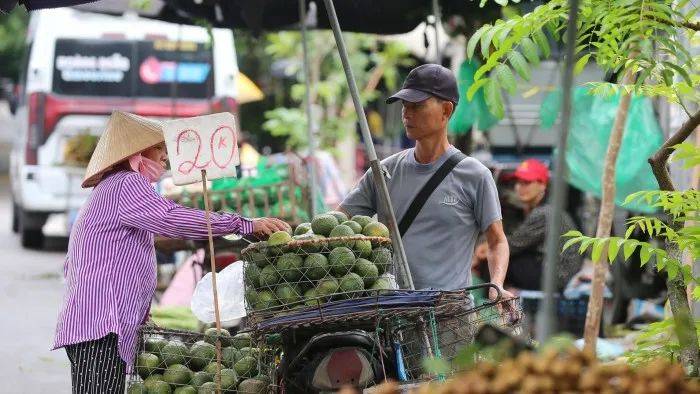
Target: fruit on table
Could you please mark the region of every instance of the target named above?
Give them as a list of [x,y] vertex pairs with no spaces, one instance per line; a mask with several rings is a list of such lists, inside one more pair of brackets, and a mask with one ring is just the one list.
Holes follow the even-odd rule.
[[312,289],[307,290],[304,295],[304,304],[308,306],[314,306],[318,305],[318,300],[316,300],[317,295],[316,294],[316,289],[314,288],[310,288]]
[[312,230],[314,234],[318,234],[326,236],[329,236],[331,232],[339,223],[338,219],[334,216],[329,214],[323,214],[315,217],[314,218],[311,223]]
[[231,340],[231,336],[227,329],[222,328],[220,330],[215,327],[207,328],[204,333],[205,337],[205,341],[211,344],[216,344],[216,340],[219,338],[223,346],[228,346]]
[[290,284],[282,284],[277,287],[275,293],[276,296],[281,305],[289,305],[298,302],[300,299],[300,293],[299,289],[295,286]]
[[245,292],[245,298],[247,301],[249,306],[254,306],[258,303],[259,299],[259,294],[255,289],[247,288]]
[[152,374],[152,375],[145,379],[143,383],[147,391],[154,387],[155,383],[159,381],[162,381],[163,377],[161,374]]
[[[222,390],[228,390],[235,389],[236,385],[238,381],[238,376],[235,370],[231,369],[221,369],[221,384]],[[216,376],[214,381],[216,384]]]
[[244,379],[239,385],[238,388],[237,393],[242,394],[261,394],[266,393],[269,383],[263,380],[255,378]]
[[389,279],[388,278],[380,277],[374,282],[370,288],[372,290],[389,290],[393,289],[392,285]]
[[190,385],[185,385],[187,386],[181,386],[176,388],[173,394],[197,394],[197,389]]
[[272,256],[273,257],[283,253],[284,246],[292,240],[292,235],[285,231],[277,231],[269,236],[267,241],[267,245],[268,257]]
[[143,379],[145,379],[156,371],[157,371],[162,361],[154,354],[145,352],[138,355],[136,365],[136,369],[139,376]]
[[253,341],[251,334],[247,332],[240,332],[233,336],[232,341],[232,345],[237,349],[241,349],[247,347],[252,347]]
[[234,366],[236,361],[241,358],[239,350],[232,346],[222,349],[222,361],[225,366],[230,368]]
[[145,340],[145,348],[146,352],[152,353],[159,356],[162,352],[163,347],[168,344],[168,341],[162,338],[150,337]]
[[245,268],[245,272],[244,274],[246,282],[256,288],[260,287],[260,275],[261,271],[258,265],[254,264],[246,264]]
[[354,265],[356,259],[353,251],[346,247],[337,247],[330,252],[328,258],[331,268],[331,270],[335,276],[341,276],[351,271]]
[[212,382],[207,382],[198,388],[197,394],[217,394],[217,387],[216,383]]
[[330,211],[326,213],[333,216],[339,221],[337,222],[341,223],[348,220],[348,218],[346,214],[342,212],[338,211]]
[[256,358],[260,355],[260,351],[258,348],[254,347],[245,347],[240,349],[241,357],[251,356],[252,357]]
[[210,343],[199,341],[191,346],[190,351],[190,359],[189,364],[192,369],[196,371],[200,371],[204,369],[210,362],[216,358],[216,347]]
[[143,382],[135,382],[130,384],[128,389],[127,390],[127,394],[147,394],[147,390]]
[[356,260],[353,270],[353,272],[359,275],[362,279],[364,283],[364,287],[369,288],[377,279],[379,274],[377,266],[371,262],[363,258],[360,258]]
[[267,290],[263,290],[258,293],[258,298],[257,302],[254,306],[255,310],[260,310],[270,308],[279,304],[275,296],[271,291]]
[[164,381],[155,381],[148,389],[148,394],[171,394],[172,390],[170,386],[171,385]]
[[190,369],[183,365],[179,364],[169,366],[164,372],[163,375],[163,381],[164,381],[172,385],[182,385],[189,384],[192,378],[193,373]]
[[256,243],[256,248],[250,251],[243,256],[245,260],[256,265],[260,268],[263,268],[270,263],[267,254],[267,241],[263,241]]

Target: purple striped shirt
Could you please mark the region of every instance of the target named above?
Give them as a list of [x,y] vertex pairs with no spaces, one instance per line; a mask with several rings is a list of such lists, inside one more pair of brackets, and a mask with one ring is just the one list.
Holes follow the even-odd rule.
[[[207,230],[204,211],[183,207],[159,195],[145,177],[135,172],[119,171],[109,175],[96,186],[82,209],[72,229],[64,268],[66,291],[62,307],[59,312],[53,349],[100,338],[110,333],[118,334],[119,355],[126,362],[129,373],[135,357],[138,327],[146,320],[156,285],[156,264],[154,244],[154,234],[172,238],[207,239]],[[251,221],[235,214],[211,213],[213,236],[251,233],[253,226]]]

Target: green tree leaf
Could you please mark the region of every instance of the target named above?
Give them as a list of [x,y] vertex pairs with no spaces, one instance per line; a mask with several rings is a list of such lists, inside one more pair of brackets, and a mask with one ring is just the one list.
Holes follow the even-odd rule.
[[577,75],[581,73],[587,64],[589,59],[591,56],[590,52],[580,57],[576,62],[574,68],[574,74]]
[[634,252],[639,244],[636,240],[628,240],[624,242],[623,247],[623,256],[625,261],[627,261]]
[[514,76],[511,71],[509,67],[504,64],[500,64],[494,68],[494,72],[500,83],[510,94],[515,94],[517,90],[517,83]]
[[470,60],[473,56],[476,46],[480,41],[480,39],[484,32],[488,30],[492,25],[487,24],[483,25],[477,30],[474,33],[470,38],[467,44],[466,51],[468,57]]
[[478,90],[479,89],[489,82],[489,78],[481,78],[483,79],[476,80],[469,88],[467,92],[467,99],[471,101]]
[[584,254],[588,248],[595,240],[594,238],[588,238],[581,242],[581,244],[579,248],[579,254]]
[[609,239],[596,239],[593,246],[592,253],[591,257],[594,262],[599,262],[602,254],[603,249],[606,244],[608,240]]
[[608,243],[608,260],[611,264],[614,261],[617,256],[622,241],[620,238],[616,237],[611,237]]
[[484,59],[489,58],[491,44],[493,37],[497,30],[498,29],[492,28],[488,29],[485,33],[481,35],[480,44],[481,49],[481,53]]
[[539,47],[543,55],[543,58],[549,58],[551,51],[548,39],[544,33],[541,29],[534,31],[532,37]]
[[517,72],[520,77],[529,82],[531,75],[529,66],[526,60],[520,52],[514,50],[509,53],[508,58],[509,61],[514,70]]
[[575,237],[577,238],[572,238],[567,241],[563,246],[562,248],[562,252],[566,250],[571,246],[576,243],[580,242],[582,239],[582,237]]
[[571,230],[562,235],[562,237],[580,237],[583,235],[580,231],[576,230]]
[[503,100],[500,88],[495,78],[489,78],[487,82],[484,87],[484,95],[486,103],[490,110],[492,114],[498,118],[503,118],[504,114],[504,107]]
[[536,66],[540,64],[540,60],[537,45],[528,37],[526,37],[521,40],[520,44],[520,48],[523,54],[530,63]]
[[643,266],[650,260],[651,255],[650,246],[647,244],[644,243],[640,244],[640,265]]

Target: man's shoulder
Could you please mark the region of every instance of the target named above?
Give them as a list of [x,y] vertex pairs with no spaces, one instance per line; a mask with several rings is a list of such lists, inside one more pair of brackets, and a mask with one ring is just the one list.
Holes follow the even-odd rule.
[[485,176],[492,176],[491,170],[487,167],[480,161],[470,156],[466,156],[455,168],[458,175],[470,178],[481,178]]
[[409,148],[400,151],[389,156],[381,161],[381,164],[388,167],[393,166],[399,163],[404,162],[409,153],[413,151],[413,148]]

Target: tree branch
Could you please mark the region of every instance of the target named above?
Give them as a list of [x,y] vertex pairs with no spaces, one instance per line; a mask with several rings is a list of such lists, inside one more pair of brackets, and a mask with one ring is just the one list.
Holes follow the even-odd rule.
[[666,166],[667,161],[673,151],[673,146],[681,143],[686,140],[691,133],[700,125],[700,110],[694,114],[679,128],[677,132],[673,135],[657,150],[653,156],[648,159],[650,165],[659,185],[660,190],[670,191],[674,190],[670,175]]
[[684,21],[686,22],[681,22],[680,25],[691,30],[698,31],[700,31],[700,22],[696,22]]

